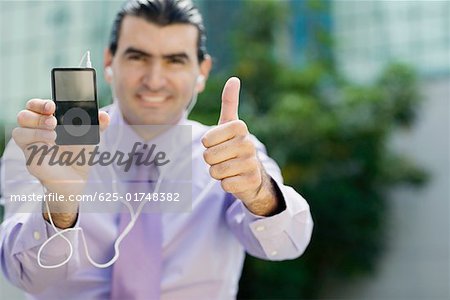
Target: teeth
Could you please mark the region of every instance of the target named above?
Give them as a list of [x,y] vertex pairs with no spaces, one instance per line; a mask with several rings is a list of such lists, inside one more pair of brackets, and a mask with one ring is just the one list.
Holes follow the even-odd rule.
[[143,100],[146,102],[159,103],[164,101],[165,99],[165,97],[143,97]]

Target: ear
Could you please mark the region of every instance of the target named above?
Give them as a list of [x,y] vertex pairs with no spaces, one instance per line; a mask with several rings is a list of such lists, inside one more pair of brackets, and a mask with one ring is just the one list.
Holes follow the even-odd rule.
[[104,78],[107,83],[111,84],[112,82],[113,73],[112,70],[112,64],[113,56],[109,48],[106,48],[104,51]]
[[212,60],[211,56],[207,55],[205,55],[205,59],[200,63],[200,73],[198,79],[197,78],[196,89],[197,93],[201,93],[204,90],[206,82],[208,78],[210,71],[212,67]]

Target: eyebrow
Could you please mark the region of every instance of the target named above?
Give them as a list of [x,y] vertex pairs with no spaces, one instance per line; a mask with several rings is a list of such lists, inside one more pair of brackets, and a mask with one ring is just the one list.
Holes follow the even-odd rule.
[[[151,54],[139,49],[133,47],[129,47],[124,51],[124,55],[131,54],[136,54],[141,55],[145,57],[149,57],[150,58],[155,56]],[[188,61],[190,60],[189,56],[184,52],[178,52],[180,53],[175,53],[163,55],[162,57],[165,59],[182,59]]]

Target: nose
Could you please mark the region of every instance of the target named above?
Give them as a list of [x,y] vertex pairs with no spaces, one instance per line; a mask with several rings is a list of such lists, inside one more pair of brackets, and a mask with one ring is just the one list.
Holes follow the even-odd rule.
[[149,65],[143,78],[143,83],[152,91],[158,91],[164,88],[166,84],[166,75],[164,71],[164,69],[161,63],[156,61]]

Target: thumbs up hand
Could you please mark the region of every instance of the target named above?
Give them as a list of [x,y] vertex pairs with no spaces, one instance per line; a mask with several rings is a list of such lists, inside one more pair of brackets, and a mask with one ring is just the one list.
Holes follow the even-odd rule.
[[238,119],[238,108],[239,100],[240,82],[238,78],[232,77],[225,84],[222,94],[222,103],[220,116],[218,125],[207,132],[201,140],[206,149],[203,154],[206,163],[210,165],[209,173],[213,178],[221,181],[222,188],[227,192],[231,193],[237,198],[241,200],[252,213],[264,216],[273,214],[279,207],[279,203],[280,199],[277,199],[276,193],[270,177],[265,171],[257,156],[257,150],[250,138],[250,135],[246,123]]

